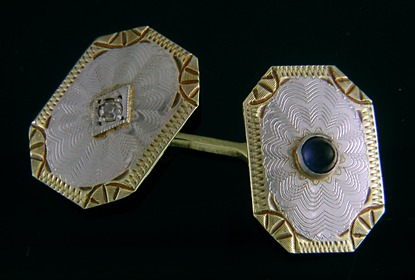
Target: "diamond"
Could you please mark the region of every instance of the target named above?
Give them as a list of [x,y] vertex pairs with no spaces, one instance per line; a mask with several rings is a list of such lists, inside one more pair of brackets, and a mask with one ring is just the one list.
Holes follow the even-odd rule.
[[98,109],[99,121],[102,122],[112,122],[116,120],[123,120],[122,111],[123,108],[121,103],[122,101],[122,96],[117,97],[116,99],[112,98],[103,100],[103,101],[102,105],[99,105]]
[[91,136],[98,136],[105,132],[109,131],[119,126],[130,122],[131,116],[132,101],[131,96],[133,90],[131,85],[124,85],[126,86],[119,87],[109,92],[101,94],[94,98],[92,108],[92,123]]

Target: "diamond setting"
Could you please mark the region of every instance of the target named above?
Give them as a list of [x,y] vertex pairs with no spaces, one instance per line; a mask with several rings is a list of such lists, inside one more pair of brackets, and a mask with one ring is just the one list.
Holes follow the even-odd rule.
[[131,96],[134,88],[130,85],[125,85],[109,92],[100,95],[94,98],[91,111],[92,117],[92,124],[91,135],[95,137],[118,127],[126,123],[129,123],[131,119],[131,115],[132,101]]

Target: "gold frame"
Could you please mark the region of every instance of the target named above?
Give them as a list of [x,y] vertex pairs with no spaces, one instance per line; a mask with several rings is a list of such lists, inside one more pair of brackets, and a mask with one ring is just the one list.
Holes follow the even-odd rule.
[[[335,66],[277,66],[269,69],[254,88],[243,103],[244,116],[246,132],[251,185],[251,191],[254,216],[274,238],[278,242],[290,253],[307,253],[352,252],[358,247],[385,211],[385,205],[376,127],[374,111],[372,101]],[[271,98],[277,91],[279,87],[290,79],[301,76],[305,77],[310,76],[324,80],[341,90],[348,98],[362,106],[361,117],[363,123],[369,168],[369,190],[367,199],[361,211],[351,225],[349,229],[340,236],[341,241],[318,242],[312,241],[297,233],[279,210],[275,211],[275,207],[270,207],[272,202],[269,198],[269,191],[265,186],[265,172],[263,164],[261,119],[265,109]]]
[[[33,176],[83,208],[89,208],[104,204],[121,199],[136,191],[144,179],[148,175],[178,132],[199,104],[199,74],[198,59],[190,53],[149,27],[145,26],[108,35],[97,38],[85,52],[32,123],[29,130],[30,153],[32,172]],[[52,173],[46,160],[45,133],[53,110],[84,68],[96,58],[111,49],[126,47],[143,42],[154,42],[169,52],[176,63],[179,71],[178,80],[179,88],[172,106],[176,104],[181,97],[184,101],[176,112],[165,124],[161,131],[153,140],[136,164],[119,176],[108,182],[91,187],[85,187],[75,188],[65,183]]]

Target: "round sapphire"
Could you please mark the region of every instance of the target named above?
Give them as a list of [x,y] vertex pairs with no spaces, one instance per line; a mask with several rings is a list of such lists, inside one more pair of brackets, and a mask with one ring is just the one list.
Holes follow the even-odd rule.
[[304,162],[308,169],[315,173],[323,174],[328,172],[333,169],[336,163],[336,153],[330,141],[320,136],[316,136],[309,139],[304,143],[301,149],[301,152]]

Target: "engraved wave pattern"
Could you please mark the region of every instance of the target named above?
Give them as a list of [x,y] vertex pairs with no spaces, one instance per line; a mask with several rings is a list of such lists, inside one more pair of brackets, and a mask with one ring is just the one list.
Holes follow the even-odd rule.
[[[267,183],[274,200],[299,234],[316,241],[321,240],[332,241],[336,240],[337,236],[345,232],[360,211],[367,196],[368,188],[368,175],[366,149],[362,128],[362,124],[356,111],[358,107],[330,84],[322,80],[301,77],[297,79],[292,79],[281,87],[272,98],[266,109],[262,125],[264,133],[263,139],[264,164],[266,172]],[[324,180],[314,181],[301,175],[294,163],[294,150],[300,139],[311,133],[320,133],[329,136],[337,147],[341,159],[334,173]]]
[[[137,161],[139,155],[143,153],[150,142],[159,131],[164,122],[174,113],[169,110],[178,87],[178,71],[174,61],[166,51],[157,45],[150,43],[140,43],[129,47],[111,50],[101,55],[88,66],[77,78],[56,107],[50,121],[46,134],[47,158],[50,168],[60,179],[74,187],[88,187],[103,183],[115,178]],[[128,125],[119,127],[109,132],[105,137],[97,138],[91,136],[92,119],[91,112],[91,106],[93,99],[102,93],[126,84],[133,86],[131,121]]]

